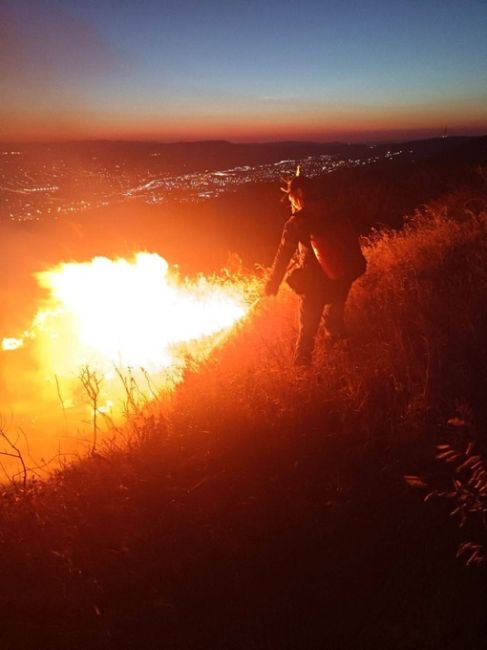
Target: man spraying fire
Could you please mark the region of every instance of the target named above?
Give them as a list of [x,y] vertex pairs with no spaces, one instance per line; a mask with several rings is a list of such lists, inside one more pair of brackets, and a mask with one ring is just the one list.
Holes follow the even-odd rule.
[[298,248],[299,262],[287,276],[286,280],[289,285],[300,297],[299,319],[299,331],[295,351],[295,364],[300,365],[311,364],[316,336],[325,307],[325,324],[329,338],[335,340],[345,337],[344,309],[348,294],[353,282],[365,272],[366,262],[360,248],[358,238],[349,222],[331,215],[322,201],[316,199],[309,180],[299,175],[299,167],[295,178],[285,182],[286,186],[281,188],[287,195],[290,202],[292,215],[285,224],[280,243],[265,290],[265,295],[276,295],[291,260]]

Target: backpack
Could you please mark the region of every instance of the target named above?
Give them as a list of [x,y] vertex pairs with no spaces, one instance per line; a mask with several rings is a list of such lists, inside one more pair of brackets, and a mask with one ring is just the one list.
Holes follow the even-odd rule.
[[366,271],[366,261],[361,250],[358,237],[348,220],[334,220],[328,222],[321,227],[319,232],[311,233],[311,244],[316,257],[327,278],[334,280],[344,279],[353,281]]

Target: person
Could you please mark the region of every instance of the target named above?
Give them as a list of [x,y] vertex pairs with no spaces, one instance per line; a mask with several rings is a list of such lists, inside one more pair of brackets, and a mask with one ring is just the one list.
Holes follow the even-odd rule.
[[299,256],[298,264],[288,273],[286,280],[289,285],[300,297],[299,314],[299,331],[296,343],[294,360],[297,365],[308,365],[312,362],[315,340],[324,310],[327,335],[332,340],[337,340],[346,336],[344,317],[345,304],[353,282],[365,272],[366,262],[360,248],[359,240],[349,221],[332,215],[324,203],[315,198],[310,180],[299,175],[299,167],[297,175],[281,189],[287,194],[291,207],[291,216],[285,223],[280,243],[264,291],[267,296],[276,295],[292,259],[298,250]]

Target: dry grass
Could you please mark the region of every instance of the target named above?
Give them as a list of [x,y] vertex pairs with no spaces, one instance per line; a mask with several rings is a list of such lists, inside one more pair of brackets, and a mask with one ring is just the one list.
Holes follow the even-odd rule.
[[376,233],[367,243],[368,273],[354,286],[347,311],[352,337],[331,350],[320,339],[315,368],[297,372],[291,364],[295,332],[294,299],[286,290],[278,300],[264,300],[236,335],[178,388],[173,397],[152,405],[134,420],[126,440],[98,448],[98,453],[24,489],[5,489],[0,510],[4,601],[3,648],[179,648],[292,648],[345,647],[432,648],[483,647],[484,602],[481,585],[463,574],[453,552],[462,539],[448,522],[441,504],[425,507],[404,482],[403,474],[434,473],[434,447],[452,433],[448,423],[466,404],[476,423],[485,417],[487,246],[487,213],[481,199],[459,194],[421,210],[401,233]]

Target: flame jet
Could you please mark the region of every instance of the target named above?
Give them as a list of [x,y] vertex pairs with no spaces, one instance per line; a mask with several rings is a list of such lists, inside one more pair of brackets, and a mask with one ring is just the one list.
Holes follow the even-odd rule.
[[43,339],[43,351],[47,363],[58,375],[90,362],[105,371],[114,365],[122,367],[143,367],[152,372],[178,364],[177,345],[195,342],[232,326],[245,315],[247,308],[240,286],[200,277],[195,282],[181,281],[170,273],[167,261],[155,253],[137,253],[132,260],[97,257],[86,263],[64,263],[37,275],[38,281],[49,293],[47,304],[40,309],[34,320],[34,329]]
[[[35,275],[46,296],[40,304],[29,329],[19,337],[0,340],[10,398],[0,409],[12,413],[16,425],[26,432],[32,449],[44,454],[63,436],[63,450],[78,450],[75,438],[87,440],[94,417],[105,415],[113,420],[126,412],[127,388],[136,385],[136,391],[143,403],[163,392],[170,392],[184,377],[184,370],[189,365],[203,361],[240,320],[250,313],[259,282],[256,278],[225,274],[184,279],[171,269],[165,259],[154,253],[138,252],[131,259],[98,257],[86,262],[64,262]],[[88,393],[96,385],[96,406]],[[139,386],[145,386],[148,393],[143,395]]]

